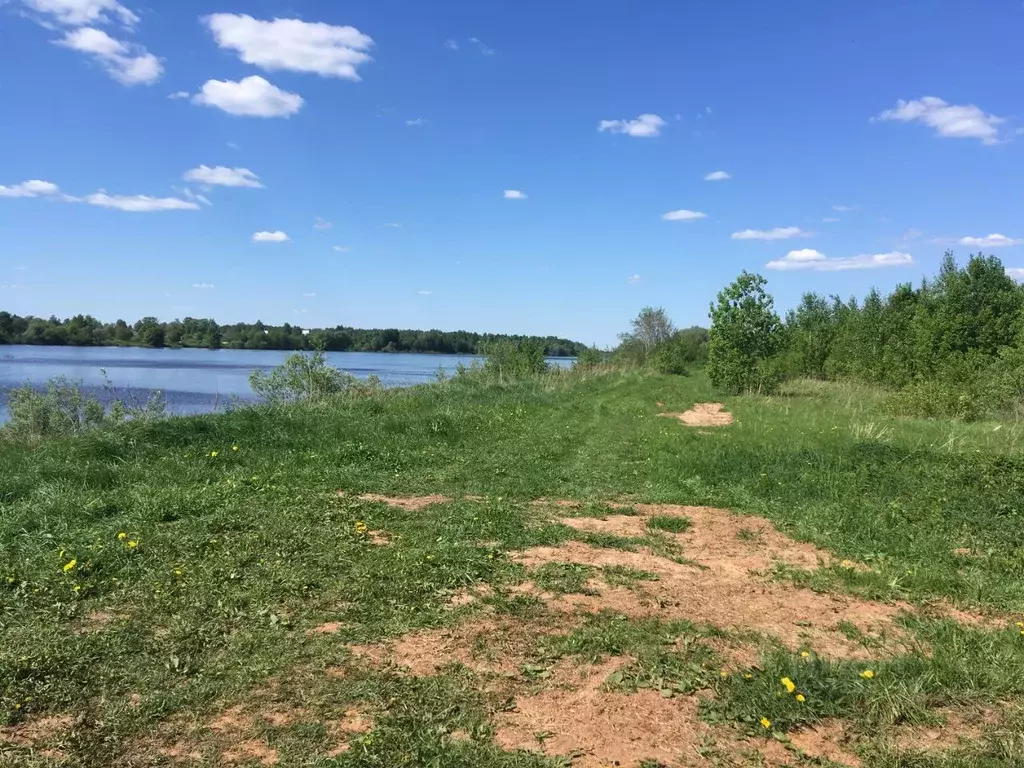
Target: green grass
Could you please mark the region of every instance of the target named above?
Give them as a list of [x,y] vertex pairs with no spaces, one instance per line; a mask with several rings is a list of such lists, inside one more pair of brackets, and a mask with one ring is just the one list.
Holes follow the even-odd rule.
[[[171,738],[188,722],[204,723],[276,679],[285,703],[307,714],[286,727],[261,726],[286,765],[553,766],[527,753],[503,753],[492,741],[487,714],[493,710],[463,670],[418,680],[380,671],[335,680],[321,671],[347,657],[347,647],[460,621],[466,612],[445,605],[460,589],[484,583],[500,588],[530,578],[551,592],[585,592],[590,570],[579,566],[545,567],[529,575],[507,553],[573,538],[602,547],[670,549],[656,530],[642,540],[579,532],[555,523],[527,502],[541,497],[586,501],[582,514],[608,514],[605,501],[707,505],[763,515],[788,534],[871,567],[775,575],[816,589],[855,592],[878,600],[937,601],[1024,619],[1024,433],[1017,423],[908,421],[881,416],[877,392],[843,385],[801,384],[774,398],[738,398],[725,402],[737,422],[725,429],[692,430],[655,415],[717,398],[702,377],[624,375],[551,377],[500,387],[458,382],[338,401],[137,424],[27,446],[0,440],[0,717],[11,726],[53,715],[72,715],[75,728],[59,745],[68,765],[101,765],[139,759],[139,739]],[[1024,638],[1014,629],[972,629],[934,620],[909,621],[905,631],[926,650],[870,662],[877,675],[871,682],[857,676],[863,665],[770,652],[751,682],[736,674],[720,680],[705,628],[654,625],[607,616],[538,651],[556,654],[630,653],[636,661],[615,684],[630,691],[643,684],[681,693],[712,685],[717,693],[705,716],[755,730],[762,715],[787,728],[839,716],[865,731],[899,722],[926,722],[937,706],[1004,707],[1012,724],[1024,691]],[[1024,747],[1010,733],[937,757],[907,758],[879,742],[869,757],[871,766],[1018,766]],[[375,710],[374,728],[337,759],[323,757],[330,738],[322,725],[352,705]],[[358,499],[357,493],[443,494],[456,500],[415,514]],[[0,746],[0,762],[31,766],[55,763],[21,745]],[[778,696],[778,679],[788,674],[814,698],[809,707]],[[538,608],[535,598],[499,594],[493,605],[527,616]],[[603,576],[640,587],[651,574],[612,570]],[[651,527],[678,533],[689,521],[654,518]],[[361,526],[389,533],[391,546],[375,546]],[[335,635],[306,634],[327,621],[342,625]],[[470,732],[468,741],[448,738],[453,731]]]

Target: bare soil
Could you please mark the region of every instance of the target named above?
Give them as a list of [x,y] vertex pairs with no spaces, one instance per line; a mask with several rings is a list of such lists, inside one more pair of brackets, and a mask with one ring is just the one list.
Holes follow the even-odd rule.
[[693,427],[702,427],[725,426],[734,422],[732,413],[724,411],[724,406],[719,403],[702,403],[694,405],[691,409],[681,413],[660,413],[659,416],[669,418],[676,418],[684,424]]

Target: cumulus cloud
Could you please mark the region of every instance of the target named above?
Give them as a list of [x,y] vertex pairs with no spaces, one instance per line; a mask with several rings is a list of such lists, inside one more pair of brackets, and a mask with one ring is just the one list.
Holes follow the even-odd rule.
[[252,241],[255,243],[279,243],[289,241],[289,236],[284,232],[279,230],[277,231],[261,231],[257,232],[252,235]]
[[59,195],[60,191],[58,186],[50,182],[39,180],[31,180],[10,186],[0,185],[0,197],[17,198],[23,197],[28,198]]
[[1006,267],[1005,270],[1006,274],[1015,280],[1020,281],[1024,281],[1024,268],[1014,267]]
[[240,14],[217,13],[203,18],[220,48],[236,51],[242,61],[269,71],[283,70],[312,73],[327,77],[335,77],[357,81],[361,79],[357,71],[358,67],[373,60],[366,52],[374,44],[372,39],[352,26],[336,26],[321,22],[307,22],[297,19],[276,18],[272,21],[258,20],[248,15]]
[[302,108],[304,100],[300,95],[288,92],[278,88],[260,76],[249,76],[238,82],[230,81],[209,80],[202,87],[202,91],[191,99],[197,105],[215,107],[231,115],[269,118],[276,117],[290,117]]
[[780,227],[769,230],[759,230],[749,229],[732,233],[731,238],[737,240],[760,240],[769,241],[789,239],[797,237],[807,237],[813,234],[802,230],[799,227],[792,226],[788,227]]
[[522,200],[527,199],[528,195],[520,190],[506,189],[503,194],[504,199],[509,200]]
[[909,253],[894,252],[838,258],[830,258],[814,249],[792,250],[781,259],[768,262],[765,268],[780,271],[842,271],[904,266],[913,264],[913,258]]
[[938,136],[954,138],[978,138],[983,144],[992,145],[998,143],[998,126],[1005,122],[1004,118],[986,113],[975,105],[952,105],[939,98],[932,96],[926,96],[918,100],[905,101],[900,99],[894,108],[883,111],[876,119],[883,121],[920,122],[934,129]]
[[705,181],[717,181],[728,180],[732,178],[730,174],[725,171],[720,170],[707,174],[704,178]]
[[183,175],[186,181],[214,186],[260,188],[264,187],[257,174],[246,168],[230,168],[222,166],[210,167],[205,165],[201,165],[188,171]]
[[601,120],[597,129],[601,132],[618,133],[640,138],[655,137],[660,135],[661,128],[668,123],[656,114],[643,114],[632,120]]
[[666,221],[689,221],[707,218],[707,213],[683,209],[678,210],[672,211],[663,214],[662,219]]
[[84,27],[67,31],[62,39],[53,42],[57,45],[81,52],[94,58],[114,80],[126,86],[140,85],[150,85],[158,81],[163,73],[163,66],[158,58],[139,45],[125,43],[112,37],[102,30],[90,27]]
[[148,212],[178,210],[197,210],[201,206],[196,202],[171,197],[165,198],[160,198],[143,195],[110,195],[103,191],[99,191],[81,198],[65,198],[71,202],[83,202],[91,205],[115,209],[128,212]]
[[115,0],[21,0],[29,9],[48,16],[58,23],[70,26],[78,26],[109,23],[116,21],[131,27],[139,21],[138,16]]
[[964,237],[959,240],[961,245],[983,247],[1001,247],[1018,245],[1024,243],[1024,239],[1019,239],[1011,238],[999,233],[995,233],[982,237]]

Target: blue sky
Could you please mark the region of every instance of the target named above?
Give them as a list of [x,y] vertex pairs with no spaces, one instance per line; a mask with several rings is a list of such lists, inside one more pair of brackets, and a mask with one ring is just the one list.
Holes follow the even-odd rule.
[[794,305],[803,291],[859,295],[935,272],[943,251],[995,253],[1010,268],[1024,268],[1024,113],[1021,0],[833,3],[540,1],[293,0],[289,1],[0,0],[0,307],[24,315],[91,313],[101,319],[194,316],[315,326],[410,327],[554,334],[606,345],[644,305],[664,306],[678,325],[705,323],[714,294],[743,269],[765,273],[780,311]]

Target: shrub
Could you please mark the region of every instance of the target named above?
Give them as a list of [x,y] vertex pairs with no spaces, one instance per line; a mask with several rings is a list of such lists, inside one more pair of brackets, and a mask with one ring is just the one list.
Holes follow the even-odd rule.
[[775,357],[783,341],[781,323],[774,311],[772,298],[764,289],[766,282],[762,276],[743,271],[739,278],[720,292],[710,311],[712,322],[708,347],[707,373],[713,385],[728,392],[770,393],[776,390],[781,380],[781,364]]
[[316,402],[338,394],[375,392],[381,389],[380,379],[372,375],[365,381],[361,381],[354,376],[327,364],[326,357],[321,348],[309,353],[297,352],[288,356],[282,365],[267,373],[257,370],[250,375],[250,385],[254,393],[269,404],[277,404],[304,401]]
[[[59,377],[50,380],[45,391],[38,391],[28,385],[9,391],[6,399],[11,418],[3,428],[4,434],[15,439],[36,440],[50,437],[71,435],[129,420],[162,418],[165,414],[166,404],[161,393],[155,391],[144,404],[136,405],[114,397],[108,409],[95,395],[82,394],[81,382]],[[113,386],[108,382],[105,389],[113,395]]]
[[605,356],[596,346],[585,348],[577,355],[573,365],[573,370],[593,368],[604,362]]
[[486,358],[482,370],[485,377],[499,381],[518,380],[546,372],[548,368],[544,355],[544,347],[537,342],[522,340],[524,341],[502,341],[487,346],[483,351]]

